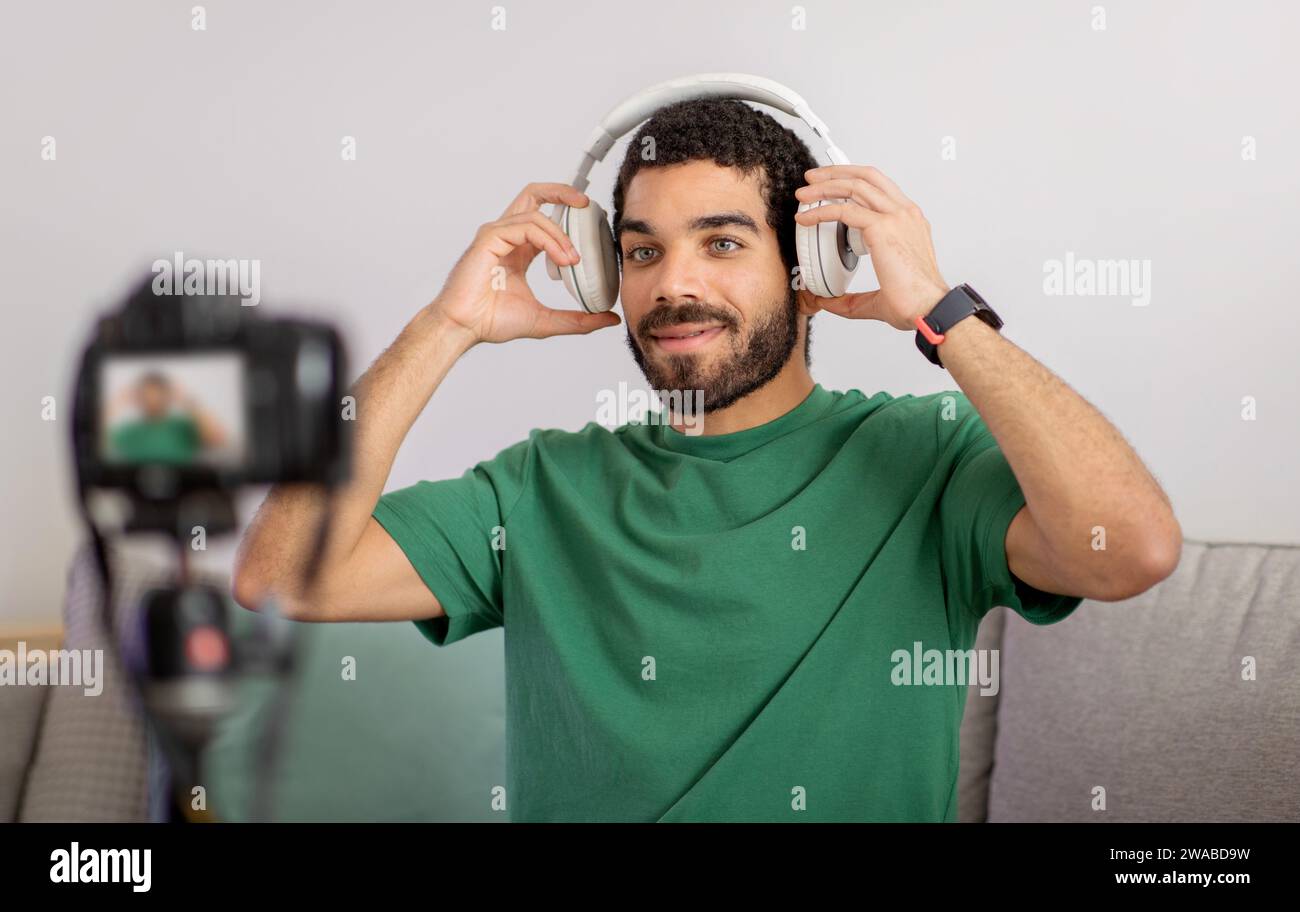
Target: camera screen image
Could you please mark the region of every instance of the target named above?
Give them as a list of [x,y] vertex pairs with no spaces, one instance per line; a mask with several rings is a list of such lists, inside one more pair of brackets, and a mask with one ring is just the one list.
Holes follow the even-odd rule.
[[238,352],[116,356],[104,359],[100,375],[100,455],[105,463],[122,464],[157,463],[222,467],[240,466],[245,458],[247,432],[244,357]]

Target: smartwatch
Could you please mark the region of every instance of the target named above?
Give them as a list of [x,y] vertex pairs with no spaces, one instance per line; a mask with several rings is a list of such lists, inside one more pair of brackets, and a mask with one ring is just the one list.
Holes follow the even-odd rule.
[[939,357],[938,346],[944,339],[944,335],[954,324],[973,314],[981,319],[995,330],[1001,330],[1003,322],[987,303],[970,285],[964,283],[955,287],[924,317],[917,317],[916,345],[923,355],[935,365],[943,367]]

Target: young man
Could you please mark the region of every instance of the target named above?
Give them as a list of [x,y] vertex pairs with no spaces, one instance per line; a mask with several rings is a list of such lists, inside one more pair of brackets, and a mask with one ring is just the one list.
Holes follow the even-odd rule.
[[[108,446],[110,460],[126,462],[160,461],[184,464],[195,461],[204,451],[223,446],[228,435],[216,418],[160,371],[148,371],[132,385],[124,388],[105,410],[103,425],[109,429]],[[136,416],[123,419],[118,418],[128,406],[135,406]]]
[[[926,650],[970,650],[981,618],[993,605],[1006,605],[1038,625],[1062,620],[1086,597],[1113,601],[1138,594],[1174,570],[1182,533],[1165,496],[1117,431],[1061,381],[979,318],[960,320],[938,348],[961,390],[919,397],[826,390],[809,374],[808,321],[820,308],[847,318],[885,320],[910,347],[917,324],[950,290],[938,271],[926,220],[894,184],[873,167],[817,167],[804,143],[770,117],[736,100],[700,100],[667,105],[641,127],[620,170],[614,200],[628,345],[654,390],[703,390],[705,418],[698,437],[661,423],[534,432],[457,479],[424,482],[381,496],[400,442],[453,363],[474,344],[587,332],[618,323],[618,316],[545,309],[524,284],[526,266],[543,250],[561,266],[576,255],[541,204],[587,205],[587,196],[563,184],[531,184],[496,221],[483,224],[441,291],[359,381],[355,477],[340,499],[321,574],[309,593],[297,583],[323,503],[313,492],[274,489],[241,544],[233,593],[248,608],[274,591],[290,616],[305,620],[412,620],[438,646],[504,624],[507,682],[507,799],[511,820],[955,820],[963,680],[916,687],[899,663]],[[834,219],[863,230],[881,289],[822,300],[792,286],[795,214],[801,200],[850,198],[799,217]],[[640,159],[641,137],[655,137],[655,160]]]

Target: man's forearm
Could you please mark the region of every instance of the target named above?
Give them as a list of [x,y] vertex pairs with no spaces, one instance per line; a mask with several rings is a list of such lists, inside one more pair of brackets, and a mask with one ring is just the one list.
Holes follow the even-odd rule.
[[[406,434],[456,360],[471,346],[463,330],[453,329],[440,316],[435,303],[421,310],[354,385],[351,392],[356,400],[351,479],[335,491],[328,541],[320,563],[321,568],[341,567],[356,546],[385,487],[395,456]],[[301,577],[315,544],[315,537],[326,503],[325,491],[313,485],[274,485],[241,540],[235,564],[236,585],[249,590],[271,585],[297,593]]]
[[202,445],[206,447],[218,447],[225,443],[226,437],[223,427],[209,411],[192,400],[183,406],[186,412],[196,424]]
[[1181,532],[1167,497],[1117,429],[1091,405],[1045,367],[977,317],[967,317],[952,326],[938,349],[942,363],[985,421],[1023,489],[1028,510],[1051,549],[1062,560],[1080,564],[1095,563],[1094,528],[1104,526],[1108,552],[1128,556],[1163,554],[1181,542]]

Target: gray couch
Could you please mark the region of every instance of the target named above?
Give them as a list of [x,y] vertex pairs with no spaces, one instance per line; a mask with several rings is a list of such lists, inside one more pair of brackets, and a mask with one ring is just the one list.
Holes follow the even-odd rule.
[[[1000,690],[989,697],[970,687],[962,730],[959,818],[965,821],[1300,821],[1300,547],[1187,542],[1176,574],[1140,597],[1120,603],[1084,602],[1067,620],[1038,628],[1003,608],[994,608],[981,626],[977,648],[1000,649]],[[503,779],[504,728],[500,630],[484,633],[444,651],[434,649],[408,624],[309,625],[303,681],[276,781],[275,817],[290,820],[500,820],[483,799]],[[96,699],[67,688],[0,688],[0,820],[144,820],[150,818],[149,744],[116,677]],[[209,785],[219,817],[245,820],[252,739],[258,717],[254,708],[234,720],[210,753]],[[69,647],[94,646],[100,634],[87,620],[98,587],[83,550],[69,575],[66,632]],[[362,672],[352,684],[340,683],[339,659],[354,656]],[[149,580],[147,573],[123,577],[122,595],[128,602]],[[479,686],[463,685],[474,674]]]
[[[969,689],[962,731],[959,815],[963,821],[1219,822],[1300,821],[1300,547],[1216,544],[1186,541],[1176,573],[1143,595],[1118,603],[1083,602],[1070,617],[1054,625],[1037,628],[1005,608],[995,608],[982,623],[976,648],[1000,648],[1001,687],[994,697]],[[1094,806],[1099,795],[1105,798],[1104,810]]]

